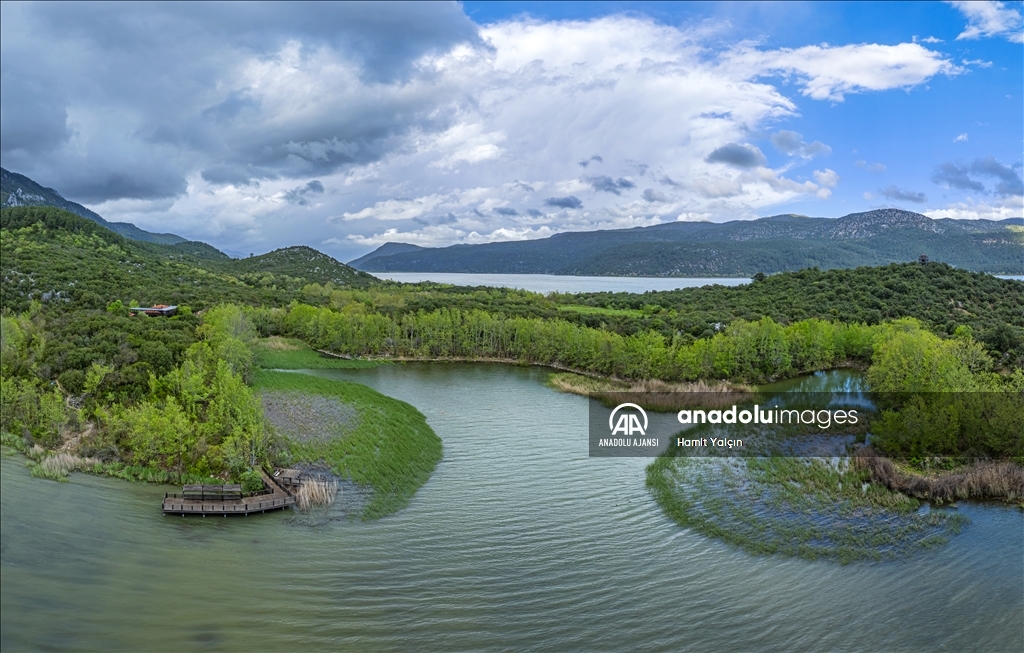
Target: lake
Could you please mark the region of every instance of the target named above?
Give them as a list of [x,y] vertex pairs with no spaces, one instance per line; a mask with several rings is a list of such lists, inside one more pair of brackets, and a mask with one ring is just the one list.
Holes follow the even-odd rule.
[[[649,291],[662,291],[696,287],[716,284],[728,286],[742,285],[750,282],[750,278],[677,278],[655,277],[616,277],[520,274],[435,273],[427,272],[376,272],[371,274],[379,278],[406,283],[415,283],[427,281],[460,286],[481,286],[515,288],[546,294],[551,292],[568,293],[615,292],[641,293]],[[995,275],[999,278],[1024,281],[1024,275]]]
[[444,443],[444,460],[405,510],[376,522],[303,520],[283,511],[241,519],[162,517],[159,503],[165,489],[75,473],[66,484],[30,478],[21,457],[3,458],[0,480],[1,649],[49,650],[642,651],[1019,651],[1024,649],[1024,511],[996,503],[961,503],[958,508],[972,522],[947,545],[895,561],[848,564],[754,555],[676,525],[664,516],[644,487],[646,458],[588,458],[588,399],[547,389],[545,369],[491,364],[388,364],[370,370],[319,370],[316,375],[361,382],[419,407]]
[[552,292],[569,293],[600,292],[623,292],[638,293],[679,289],[716,284],[733,286],[749,283],[750,278],[676,278],[654,277],[609,277],[527,274],[472,274],[468,273],[392,272],[374,272],[375,277],[406,283],[414,283],[426,281],[463,286],[483,286],[517,288],[545,294]]

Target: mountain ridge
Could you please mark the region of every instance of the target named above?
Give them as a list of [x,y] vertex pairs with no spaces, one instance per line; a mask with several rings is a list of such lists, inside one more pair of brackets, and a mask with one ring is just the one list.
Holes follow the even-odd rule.
[[999,221],[938,219],[899,209],[879,209],[835,218],[818,218],[785,214],[751,221],[709,222],[679,222],[627,229],[560,233],[545,239],[430,248],[402,243],[388,243],[350,263],[353,267],[370,272],[534,273],[580,275],[645,276],[748,276],[758,272],[772,273],[818,266],[824,269],[885,264],[916,259],[921,254],[957,267],[996,274],[1024,274],[1024,219],[1014,218]]
[[109,222],[96,213],[77,203],[66,199],[59,192],[52,188],[45,187],[24,175],[0,168],[0,207],[11,208],[22,206],[50,206],[70,212],[97,223],[124,237],[138,241],[165,244],[174,244],[188,242],[193,242],[175,234],[150,232],[142,229],[133,224],[124,222]]

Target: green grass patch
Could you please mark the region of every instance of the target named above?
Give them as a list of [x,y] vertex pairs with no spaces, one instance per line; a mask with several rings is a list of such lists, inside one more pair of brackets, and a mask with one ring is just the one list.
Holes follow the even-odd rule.
[[381,363],[375,361],[348,359],[324,355],[312,349],[300,340],[278,337],[259,339],[255,348],[257,366],[266,369],[295,370],[300,369],[365,369],[375,367]]
[[637,317],[643,316],[643,311],[634,309],[620,309],[600,307],[576,304],[562,304],[558,306],[558,310],[586,315],[607,315]]
[[425,421],[425,417],[410,404],[388,397],[360,384],[332,380],[298,373],[259,371],[255,383],[256,390],[295,394],[300,402],[303,395],[320,395],[336,398],[353,408],[358,418],[343,436],[329,439],[314,439],[303,441],[285,436],[282,464],[311,463],[326,463],[334,473],[359,485],[372,488],[373,495],[363,514],[364,518],[373,519],[391,514],[406,506],[420,486],[424,484],[442,457],[442,442]]

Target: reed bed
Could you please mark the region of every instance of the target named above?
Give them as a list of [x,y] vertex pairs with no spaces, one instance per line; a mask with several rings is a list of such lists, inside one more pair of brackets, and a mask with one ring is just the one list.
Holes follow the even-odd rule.
[[102,466],[102,461],[97,458],[86,458],[68,453],[57,453],[46,457],[33,467],[31,474],[36,477],[46,478],[59,481],[66,481],[69,473],[73,471],[91,471],[98,466]]
[[278,336],[272,336],[262,340],[260,344],[268,350],[283,351],[296,351],[302,348],[300,345],[288,339]]
[[339,486],[337,478],[330,475],[304,480],[296,493],[297,508],[302,512],[308,512],[315,507],[327,507],[333,504],[337,495]]
[[629,401],[658,412],[670,412],[690,406],[716,407],[752,401],[755,395],[749,386],[720,382],[683,382],[671,383],[655,379],[627,381],[590,377],[572,373],[554,373],[549,376],[548,385],[556,390],[591,397],[611,406]]
[[870,473],[872,480],[898,492],[919,498],[940,502],[953,501],[960,499],[985,498],[1002,499],[1013,502],[1024,502],[1024,467],[1008,461],[985,461],[976,463],[965,469],[931,476],[903,472],[889,459],[879,455],[870,447],[865,447],[855,457],[855,464]]

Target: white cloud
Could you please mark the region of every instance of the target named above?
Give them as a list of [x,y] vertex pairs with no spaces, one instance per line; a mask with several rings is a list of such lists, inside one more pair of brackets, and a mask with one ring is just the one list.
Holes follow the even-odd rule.
[[969,199],[963,202],[952,203],[942,208],[927,210],[922,213],[932,218],[975,219],[1001,220],[1011,218],[1024,218],[1024,204],[1019,198],[1010,198],[1004,201],[982,201],[978,202]]
[[802,135],[796,132],[787,130],[781,130],[771,135],[770,139],[773,145],[781,152],[788,155],[798,155],[806,159],[810,159],[820,155],[830,155],[833,149],[820,141],[816,141],[809,143],[804,142]]
[[874,174],[879,174],[886,171],[888,169],[884,164],[877,162],[870,163],[862,159],[855,161],[854,165],[859,168],[865,169]]
[[343,220],[347,221],[354,220],[360,220],[372,218],[378,220],[408,220],[420,217],[438,206],[443,200],[438,194],[414,199],[391,199],[378,202],[357,212],[351,213],[347,212],[343,214]]
[[[840,179],[833,169],[814,170],[809,181],[792,172],[802,161],[831,153],[829,145],[777,127],[781,120],[798,117],[798,108],[775,77],[793,80],[808,98],[838,102],[847,94],[910,88],[963,70],[921,44],[829,46],[765,50],[748,43],[725,47],[704,28],[681,28],[620,14],[589,21],[509,20],[479,28],[474,37],[423,49],[398,76],[376,76],[346,48],[294,28],[256,51],[243,39],[198,48],[165,75],[145,76],[147,94],[95,90],[106,78],[91,78],[88,70],[118,69],[95,43],[79,59],[76,76],[63,78],[75,98],[67,115],[75,136],[49,165],[74,163],[75,174],[91,175],[97,159],[114,161],[140,177],[165,166],[181,178],[157,199],[117,199],[96,206],[107,219],[135,221],[144,228],[210,240],[234,250],[260,251],[299,241],[326,245],[342,258],[391,240],[428,245],[534,238],[563,231],[642,226],[675,220],[754,218],[784,203],[830,196]],[[791,159],[782,167],[771,167],[764,140]],[[316,180],[317,189],[304,204],[287,199]],[[5,20],[4,47],[9,49],[16,26]],[[164,61],[180,54],[175,45],[159,51]],[[26,52],[47,40],[25,38]],[[859,162],[871,172],[884,171],[884,165]],[[363,11],[362,5],[341,5],[336,11]]]
[[697,179],[692,182],[691,187],[699,193],[702,197],[711,199],[736,196],[742,193],[743,189],[742,184],[736,178],[719,177],[702,177]]
[[966,142],[969,140],[968,133],[964,132],[956,136],[953,140],[954,143],[962,142]]
[[831,188],[836,186],[840,179],[839,175],[834,171],[828,168],[820,171],[814,171],[813,175],[818,184],[822,186]]
[[969,40],[984,37],[1003,36],[1013,43],[1024,43],[1024,29],[1022,29],[1022,15],[1018,10],[1007,8],[1004,2],[972,0],[948,2],[967,18],[968,24],[964,31],[957,36],[957,40]]
[[861,44],[841,46],[824,45],[764,51],[751,47],[742,47],[724,58],[732,65],[748,70],[754,75],[794,75],[803,86],[802,94],[817,100],[844,101],[845,94],[911,88],[922,84],[937,74],[956,75],[965,71],[939,53],[915,43],[903,43],[895,45]]
[[[444,225],[435,225],[416,230],[402,231],[393,227],[378,234],[369,236],[351,235],[346,238],[349,242],[365,247],[377,247],[388,242],[398,242],[409,243],[427,247],[442,247],[457,242],[476,244],[496,242],[529,240],[549,237],[559,232],[546,226],[536,228],[500,228],[482,234],[474,230],[470,231],[454,226]],[[322,244],[335,245],[345,244],[340,238],[325,239]]]
[[474,123],[457,123],[445,132],[420,144],[420,148],[425,152],[436,151],[448,151],[448,155],[430,165],[437,167],[454,168],[460,163],[473,164],[498,158],[504,151],[498,144],[507,139],[503,132],[493,132],[485,133],[486,126],[481,122]]

